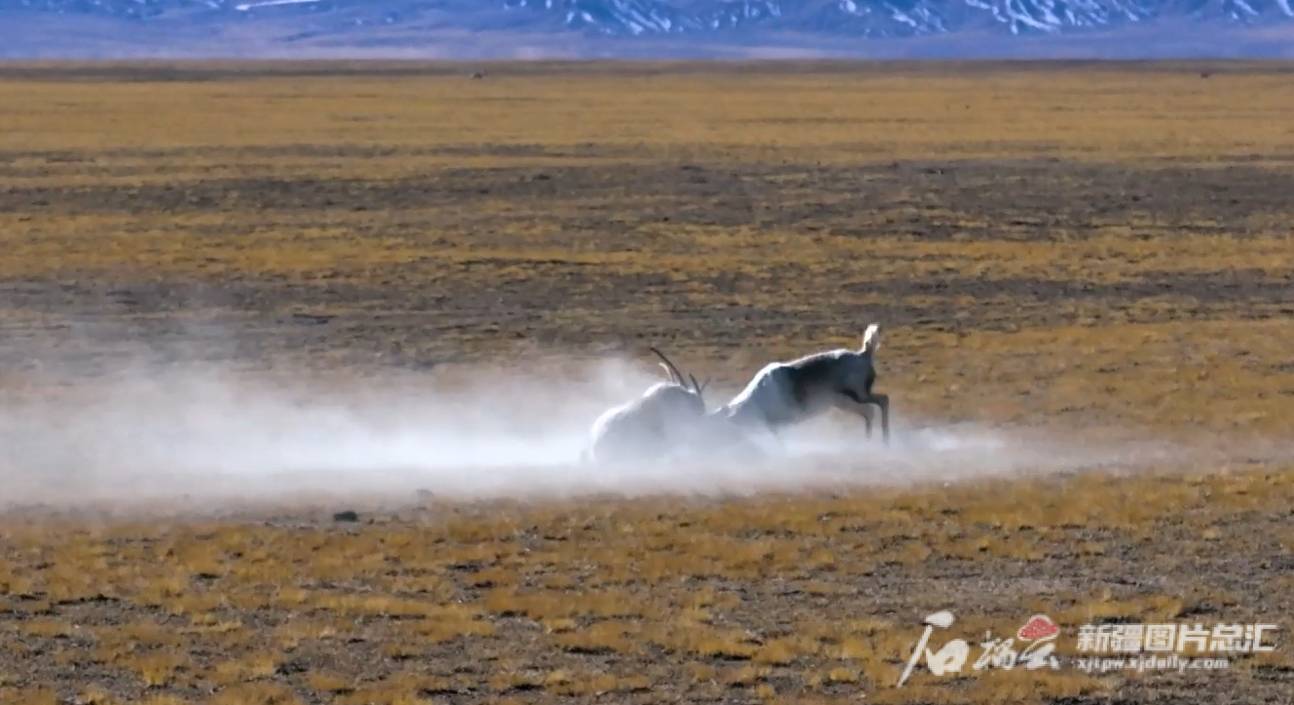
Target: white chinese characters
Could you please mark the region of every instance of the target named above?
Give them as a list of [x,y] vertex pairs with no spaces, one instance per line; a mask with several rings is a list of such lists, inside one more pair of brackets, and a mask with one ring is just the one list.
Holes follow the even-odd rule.
[[[1211,670],[1227,669],[1235,654],[1275,651],[1274,637],[1268,635],[1279,628],[1274,624],[1219,624],[1215,625],[1162,623],[1124,624],[1086,624],[1079,627],[1073,665],[1083,671]],[[1024,672],[1044,668],[1058,669],[1060,665],[1054,653],[1061,627],[1045,615],[1032,616],[1013,638],[1003,639],[988,633],[979,645],[983,650],[970,666],[975,672],[989,667],[1009,670],[1021,665]],[[970,659],[972,648],[964,639],[952,639],[936,651],[926,648],[935,629],[948,629],[955,621],[953,614],[945,610],[926,616],[924,632],[915,647],[897,684],[902,687],[923,656],[931,674],[938,676],[961,673]]]
[[[1017,632],[1016,637],[1004,640],[986,632],[985,639],[980,645],[983,650],[980,656],[971,666],[976,671],[989,667],[1009,670],[1022,663],[1027,671],[1045,667],[1059,669],[1059,663],[1052,653],[1055,647],[1054,641],[1060,630],[1058,626],[1045,615],[1035,615]],[[899,687],[908,679],[918,660],[924,655],[929,669],[936,676],[961,672],[970,654],[970,645],[964,639],[953,639],[936,652],[931,652],[926,646],[935,627],[948,628],[956,620],[951,612],[945,610],[929,615],[925,621],[927,626],[898,682]],[[1013,648],[1018,638],[1024,650],[1018,652]]]
[[1120,624],[1082,625],[1079,629],[1076,651],[1091,653],[1185,652],[1208,653],[1240,653],[1273,651],[1274,645],[1262,644],[1264,632],[1275,631],[1278,627],[1273,624],[1220,624],[1209,629],[1200,624]]

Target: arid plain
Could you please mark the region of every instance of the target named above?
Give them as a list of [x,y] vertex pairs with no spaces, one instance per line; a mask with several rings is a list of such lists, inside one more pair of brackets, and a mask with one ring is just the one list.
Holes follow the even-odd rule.
[[[1294,68],[1261,64],[511,64],[475,65],[352,64],[0,66],[0,302],[5,494],[0,524],[0,701],[22,703],[791,702],[1277,702],[1294,686],[1288,615],[1294,606],[1294,423],[1294,211]],[[885,325],[877,386],[893,399],[897,449],[884,450],[839,418],[833,442],[857,455],[758,470],[768,492],[703,466],[633,485],[613,478],[601,494],[555,469],[507,470],[512,491],[480,490],[489,466],[389,479],[399,456],[365,435],[387,466],[346,471],[361,422],[302,410],[355,403],[396,426],[431,408],[447,422],[515,429],[637,391],[652,372],[651,343],[730,394],[766,361],[857,342],[870,321]],[[1226,671],[1084,673],[1072,665],[1079,626],[1099,622],[1278,623],[1275,652],[1236,655]],[[927,614],[946,608],[958,619],[930,643],[967,638],[975,661],[984,632],[1009,638],[1035,613],[1058,622],[1061,669],[988,669],[938,677],[922,666],[895,688]],[[336,481],[270,459],[287,441],[333,463]],[[624,387],[553,398],[609,370],[637,370]],[[309,397],[266,407],[264,390],[277,384]],[[238,381],[209,413],[211,379]],[[234,479],[196,476],[195,453]],[[139,507],[122,504],[138,488],[156,493]],[[912,451],[922,437],[953,445]]]

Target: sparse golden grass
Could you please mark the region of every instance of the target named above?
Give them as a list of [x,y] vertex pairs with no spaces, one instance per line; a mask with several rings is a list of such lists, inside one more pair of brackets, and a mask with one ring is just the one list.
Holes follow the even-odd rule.
[[[1093,441],[1145,433],[1266,442],[1294,431],[1288,298],[1227,293],[1232,272],[1277,289],[1294,263],[1284,191],[1294,144],[1285,74],[1051,70],[992,70],[733,73],[719,69],[647,76],[563,69],[552,76],[332,78],[249,77],[209,82],[125,83],[0,80],[0,276],[15,281],[106,288],[158,281],[253,290],[271,315],[393,316],[396,322],[358,335],[416,356],[497,355],[512,340],[545,337],[571,346],[634,337],[668,338],[691,368],[734,385],[768,358],[855,340],[880,310],[887,328],[880,384],[906,416],[1054,427]],[[532,702],[539,699],[818,702],[1034,702],[1086,696],[1237,692],[1271,702],[1268,675],[1290,667],[1291,650],[1238,658],[1230,673],[1191,680],[1063,671],[982,671],[940,680],[921,668],[903,689],[893,688],[930,611],[952,608],[958,621],[937,639],[966,638],[976,659],[981,634],[1008,636],[1038,612],[1062,626],[1057,654],[1071,659],[1078,627],[1093,620],[1267,621],[1294,584],[1266,561],[1294,547],[1294,534],[1279,527],[1294,497],[1291,469],[1270,463],[1224,468],[1202,454],[1191,469],[877,489],[866,494],[769,496],[702,503],[661,499],[432,510],[351,530],[233,522],[0,522],[0,700],[23,702],[272,703]],[[1245,193],[1178,192],[1253,156]],[[49,299],[0,309],[11,326],[44,325]],[[957,178],[941,181],[910,161],[928,159]],[[1026,168],[1003,160],[1042,156],[1065,160]],[[1056,292],[1088,285],[1087,297]]]
[[[96,631],[82,649],[98,643],[99,662],[150,689],[214,687],[227,702],[289,702],[307,691],[345,702],[411,703],[431,692],[544,693],[560,696],[645,693],[666,683],[702,700],[718,694],[711,688],[746,688],[755,697],[863,692],[881,702],[1025,701],[1111,691],[1117,676],[1058,671],[975,672],[944,682],[923,671],[900,691],[892,688],[920,632],[920,616],[945,606],[954,610],[959,620],[942,638],[967,638],[977,659],[980,634],[1012,635],[1032,613],[1047,613],[1063,628],[1056,655],[1071,659],[1079,625],[1114,618],[1146,623],[1199,620],[1186,615],[1209,609],[1225,621],[1274,618],[1251,595],[1289,589],[1287,577],[1239,591],[1182,581],[1146,593],[1134,587],[1084,578],[1029,579],[1017,562],[1082,565],[1096,574],[1117,568],[1108,555],[1146,550],[1141,527],[1160,526],[1153,540],[1213,532],[1226,541],[1245,529],[1219,521],[1236,510],[1216,497],[1245,496],[1245,512],[1276,515],[1294,499],[1291,474],[1267,471],[1226,474],[1092,474],[1063,479],[986,482],[954,493],[929,489],[879,490],[867,496],[765,497],[684,508],[665,500],[577,502],[468,515],[430,515],[399,528],[409,545],[437,547],[412,563],[390,573],[355,574],[343,592],[317,584],[309,561],[281,561],[274,573],[250,580],[231,570],[211,585],[236,603],[241,595],[263,593],[265,584],[302,585],[293,606],[270,602],[268,609],[286,620],[273,631],[251,632],[234,620],[170,631],[137,616]],[[196,523],[170,528],[169,540],[186,545],[200,535],[210,551],[233,555],[292,541],[295,529]],[[470,556],[517,556],[514,537],[484,531],[494,516],[554,537],[573,521],[589,533],[579,541],[533,540],[506,580],[515,588],[482,587],[476,574],[501,567],[457,568]],[[986,572],[1014,575],[992,591],[917,592],[883,580],[973,565]],[[358,561],[392,543],[381,529],[332,540],[319,557]],[[65,528],[6,525],[8,559],[57,543]],[[149,582],[127,574],[106,572],[92,576],[126,605],[150,608]],[[622,588],[599,587],[637,564],[645,546],[673,546],[660,572]],[[459,595],[451,603],[394,588],[403,573],[432,570]],[[48,616],[24,618],[13,626],[20,635],[57,639],[70,628]],[[1194,560],[1226,560],[1197,542],[1193,556],[1160,556],[1154,568],[1172,575]],[[95,537],[129,553],[140,548],[130,528],[106,526]],[[1287,665],[1289,656],[1238,656],[1234,673]],[[579,583],[546,586],[544,581],[577,559],[587,574]],[[1121,494],[1137,499],[1114,504],[1108,486],[1116,478]],[[597,671],[594,663],[636,663],[638,667]],[[464,660],[484,666],[454,674],[449,665]],[[33,580],[44,585],[53,569],[33,569]],[[373,655],[316,661],[321,653]]]
[[[1286,72],[1237,70],[1202,81],[1197,67],[1163,71],[1046,69],[1019,71],[1000,65],[995,69],[932,71],[881,68],[821,73],[812,70],[738,73],[718,66],[649,76],[632,71],[564,71],[539,77],[504,70],[485,81],[470,81],[458,70],[445,75],[317,78],[258,76],[203,82],[75,82],[2,80],[0,90],[10,97],[0,115],[7,129],[0,139],[0,149],[89,152],[125,148],[151,149],[358,145],[378,153],[361,164],[311,155],[284,156],[236,166],[209,152],[189,157],[186,167],[216,177],[251,169],[266,175],[302,169],[329,175],[411,173],[425,163],[380,155],[427,148],[487,145],[505,153],[501,156],[437,155],[433,164],[459,166],[572,162],[633,154],[652,159],[707,159],[720,154],[764,161],[791,158],[798,161],[1031,157],[1043,156],[1098,159],[1168,157],[1211,161],[1233,156],[1288,156],[1294,148],[1294,136],[1282,118],[1294,109]],[[120,155],[113,162],[140,172],[152,171],[157,163],[147,156]],[[189,119],[173,119],[179,105]],[[39,157],[29,157],[31,167],[45,164]],[[510,157],[507,148],[530,148]]]
[[[998,206],[930,182],[887,184],[887,173],[819,173],[827,165],[963,157],[1003,159],[1044,155],[1104,162],[1170,156],[1199,170],[1203,160],[1249,155],[1284,156],[1294,135],[1272,116],[1290,108],[1280,73],[1219,73],[1206,82],[1193,71],[993,70],[939,74],[885,70],[764,75],[702,70],[672,77],[594,73],[468,81],[457,75],[379,79],[250,77],[206,83],[7,82],[15,99],[0,118],[15,155],[0,171],[0,182],[14,188],[54,190],[0,210],[0,275],[19,279],[178,281],[321,289],[345,284],[372,291],[371,298],[324,306],[306,299],[284,305],[291,313],[372,315],[426,311],[409,291],[463,292],[463,311],[442,306],[443,323],[456,333],[393,341],[410,357],[492,356],[503,341],[528,339],[539,325],[576,346],[621,337],[620,322],[633,319],[647,337],[685,339],[695,369],[735,386],[763,359],[854,341],[869,311],[891,310],[884,375],[905,413],[998,423],[1127,424],[1189,434],[1202,430],[1270,437],[1288,433],[1293,386],[1272,371],[1284,364],[1289,302],[1220,292],[1231,273],[1278,288],[1293,264],[1285,211],[1254,207],[1228,218],[1210,200],[1172,200],[1176,183],[1127,185],[1149,205],[1088,212],[1090,176],[1063,165],[1032,177],[1005,170],[961,177]],[[676,167],[693,162],[744,179],[723,189],[751,202],[732,223],[677,217],[698,202],[659,187],[688,177]],[[626,163],[644,173],[607,187],[555,177],[552,192],[512,194],[515,183],[568,165],[572,144],[580,149],[579,163],[610,180]],[[730,309],[752,328],[728,340],[696,341],[698,321],[677,315],[681,305],[721,316]],[[475,290],[497,290],[513,306],[529,307],[551,295],[560,280],[562,301],[515,319],[483,321]],[[892,293],[889,287],[934,280],[958,290]],[[641,282],[663,280],[679,300],[665,307]],[[315,193],[295,182],[308,178],[359,184]],[[779,213],[811,206],[827,210],[788,224]],[[176,199],[145,188],[154,181],[194,195]],[[1053,293],[1087,286],[1111,289],[1091,297]],[[887,197],[856,208],[851,199],[873,189]],[[952,237],[924,238],[920,228],[951,227]],[[276,182],[292,185],[278,197],[257,195]],[[39,312],[13,308],[13,321],[38,320]],[[742,310],[791,319],[762,324]],[[367,111],[386,116],[374,123],[347,118]],[[1173,166],[1128,164],[1151,175]],[[1002,197],[1021,188],[1043,201]],[[354,199],[364,210],[326,206]],[[213,192],[204,183],[241,179]],[[520,143],[539,155],[514,157]],[[1169,276],[1184,283],[1155,290]]]

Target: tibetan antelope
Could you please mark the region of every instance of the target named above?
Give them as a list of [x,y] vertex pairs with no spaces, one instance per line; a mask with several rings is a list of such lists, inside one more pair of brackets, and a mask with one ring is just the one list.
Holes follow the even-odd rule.
[[710,380],[700,384],[689,374],[687,380],[674,364],[654,346],[651,351],[661,358],[661,365],[669,375],[669,381],[655,384],[638,398],[607,410],[593,423],[590,446],[581,455],[582,462],[653,459],[665,455],[694,433],[696,426],[708,413],[702,392]]
[[872,435],[873,405],[880,410],[884,443],[889,444],[889,400],[888,395],[872,392],[876,377],[874,357],[880,345],[881,325],[874,323],[867,327],[859,350],[839,349],[810,354],[791,361],[770,363],[760,370],[732,400],[712,413],[744,429],[765,431],[776,437],[779,430],[809,419],[833,408],[858,414],[865,420],[867,438]]

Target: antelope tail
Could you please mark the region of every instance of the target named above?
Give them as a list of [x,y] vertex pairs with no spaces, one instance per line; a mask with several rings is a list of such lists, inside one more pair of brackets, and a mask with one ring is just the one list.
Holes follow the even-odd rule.
[[875,353],[879,348],[881,335],[880,324],[874,323],[867,327],[862,339],[861,352],[866,353]]

